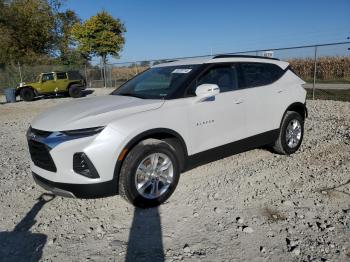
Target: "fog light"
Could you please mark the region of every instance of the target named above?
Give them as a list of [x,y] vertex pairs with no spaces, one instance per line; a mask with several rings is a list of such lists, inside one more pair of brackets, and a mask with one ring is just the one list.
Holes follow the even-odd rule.
[[73,157],[73,170],[77,173],[86,177],[91,178],[99,178],[97,171],[94,166],[90,160],[85,154],[86,153],[75,153]]

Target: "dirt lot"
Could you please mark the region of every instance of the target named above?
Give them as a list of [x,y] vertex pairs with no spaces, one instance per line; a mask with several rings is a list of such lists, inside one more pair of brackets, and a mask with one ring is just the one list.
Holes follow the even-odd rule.
[[[54,105],[63,103],[71,98],[42,99],[31,103],[1,104],[0,110],[0,261],[130,261],[277,261],[350,261],[350,102],[308,101],[309,117],[306,122],[304,142],[300,151],[291,156],[280,156],[261,148],[236,155],[196,168],[182,175],[177,189],[172,197],[158,209],[141,210],[135,209],[118,196],[104,199],[88,200],[67,199],[59,197],[53,198],[48,195],[41,196],[43,192],[32,180],[25,137],[25,133],[30,121],[43,110]],[[99,90],[90,96],[107,92],[106,90]]]

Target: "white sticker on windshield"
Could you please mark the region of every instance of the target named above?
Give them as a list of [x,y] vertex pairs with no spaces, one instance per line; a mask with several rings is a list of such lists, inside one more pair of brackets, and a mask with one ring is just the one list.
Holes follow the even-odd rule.
[[175,69],[172,73],[186,74],[190,72],[192,69]]

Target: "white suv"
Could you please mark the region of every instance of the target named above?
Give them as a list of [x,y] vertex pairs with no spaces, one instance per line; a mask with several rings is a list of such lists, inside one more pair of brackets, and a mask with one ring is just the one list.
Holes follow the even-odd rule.
[[109,95],[100,97],[79,99],[51,109],[37,117],[32,123],[27,133],[28,143],[32,161],[31,167],[35,181],[44,188],[58,195],[87,198],[119,194],[136,206],[141,207],[149,207],[161,204],[171,195],[177,185],[180,173],[196,166],[256,147],[270,146],[279,154],[291,154],[297,151],[302,141],[304,121],[307,116],[307,110],[305,105],[306,93],[302,86],[304,82],[291,71],[287,62],[260,57],[224,55],[219,56],[182,60],[156,65],[127,82]]

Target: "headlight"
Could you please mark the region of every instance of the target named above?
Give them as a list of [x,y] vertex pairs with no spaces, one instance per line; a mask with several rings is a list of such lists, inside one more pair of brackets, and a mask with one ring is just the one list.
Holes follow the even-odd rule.
[[82,129],[73,130],[61,131],[59,132],[61,133],[68,136],[91,136],[99,133],[105,128],[104,126],[100,127],[102,126],[98,127]]

